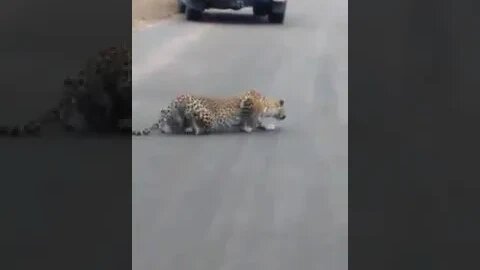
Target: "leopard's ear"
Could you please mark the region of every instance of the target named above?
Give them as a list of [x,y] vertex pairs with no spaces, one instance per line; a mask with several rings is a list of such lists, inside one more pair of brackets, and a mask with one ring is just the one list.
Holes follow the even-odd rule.
[[282,106],[284,106],[284,101],[285,100],[281,99],[279,101],[280,106],[284,107]]

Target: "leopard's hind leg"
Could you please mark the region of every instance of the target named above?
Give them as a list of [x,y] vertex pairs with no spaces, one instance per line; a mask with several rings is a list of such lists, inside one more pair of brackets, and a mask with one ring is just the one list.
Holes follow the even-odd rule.
[[212,131],[213,123],[212,117],[211,113],[207,110],[203,109],[196,112],[191,115],[193,116],[188,118],[190,121],[193,131],[194,135],[201,135],[208,134]]
[[180,133],[190,134],[194,132],[193,122],[193,118],[192,117],[188,117],[184,110],[178,110],[176,113],[175,117],[177,125],[177,132]]

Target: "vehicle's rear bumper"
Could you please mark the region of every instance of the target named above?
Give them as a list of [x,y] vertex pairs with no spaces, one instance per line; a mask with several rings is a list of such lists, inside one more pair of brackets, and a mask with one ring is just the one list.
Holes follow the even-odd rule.
[[201,11],[205,10],[207,7],[207,1],[203,0],[183,0],[186,6],[193,9]]
[[[254,5],[257,0],[184,0],[185,4],[189,7],[198,10],[204,10],[209,8],[224,9],[240,9],[246,7],[250,7]],[[277,13],[281,13],[285,12],[287,0],[272,0],[272,4],[271,8],[272,12]],[[268,3],[268,0],[264,1]]]
[[227,9],[239,9],[252,6],[255,1],[256,0],[204,0],[207,2],[207,6],[210,8]]
[[[184,0],[187,6],[188,6],[195,9],[206,9],[210,8],[223,9],[239,9],[248,7],[252,7],[258,0]],[[264,0],[265,2],[269,2],[269,0]]]

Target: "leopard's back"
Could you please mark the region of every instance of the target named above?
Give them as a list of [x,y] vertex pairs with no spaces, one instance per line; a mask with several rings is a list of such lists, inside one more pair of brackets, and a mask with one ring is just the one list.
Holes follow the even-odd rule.
[[212,131],[217,131],[231,128],[232,127],[238,125],[241,119],[241,111],[240,106],[242,99],[240,96],[226,97],[209,97],[205,96],[191,95],[188,102],[186,109],[187,114],[194,118],[198,119]]

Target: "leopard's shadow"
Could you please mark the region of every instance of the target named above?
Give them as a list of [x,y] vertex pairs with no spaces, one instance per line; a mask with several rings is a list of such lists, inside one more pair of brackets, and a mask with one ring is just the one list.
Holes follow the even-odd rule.
[[[234,130],[220,131],[208,133],[207,134],[195,135],[192,133],[180,133],[168,134],[160,133],[160,132],[150,135],[150,137],[154,136],[161,137],[193,137],[200,138],[204,137],[221,136],[267,136],[281,132],[283,128],[278,126],[273,130],[255,130],[250,133],[242,132],[244,131]],[[136,137],[145,137],[143,136],[133,136]]]

